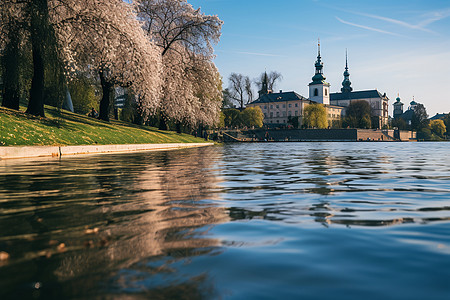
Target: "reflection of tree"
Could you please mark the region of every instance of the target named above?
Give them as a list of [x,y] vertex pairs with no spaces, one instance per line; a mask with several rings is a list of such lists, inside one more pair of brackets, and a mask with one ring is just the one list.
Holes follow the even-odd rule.
[[[130,165],[146,166],[142,169],[122,171],[114,178],[110,178],[114,172],[108,169],[108,176],[101,176],[97,179],[102,190],[102,202],[101,213],[105,214],[110,223],[98,236],[92,238],[101,240],[107,239],[107,246],[97,251],[89,251],[78,256],[66,257],[57,272],[60,279],[73,278],[75,269],[78,275],[88,274],[94,269],[100,270],[106,266],[112,271],[120,269],[134,269],[135,262],[141,265],[143,261],[159,261],[164,255],[179,259],[208,254],[221,244],[217,240],[207,238],[208,229],[207,225],[219,223],[228,219],[223,209],[200,200],[215,198],[213,192],[217,179],[209,169],[214,162],[212,153],[205,149],[183,151],[163,152],[146,156],[141,155],[137,158],[146,162],[141,165],[135,161]],[[145,268],[149,273],[142,276],[153,276],[152,273],[178,272],[170,267],[172,261],[155,269]],[[189,290],[189,286],[199,284],[196,280],[187,280],[178,287],[167,286],[166,290]],[[134,284],[133,277],[122,276],[115,279],[125,286]],[[116,192],[122,192],[122,196],[117,199]],[[101,184],[103,179],[107,179],[107,183]],[[112,195],[114,200],[108,199]]]
[[[9,220],[8,227],[15,223],[14,230],[1,235],[19,236],[38,230],[42,236],[35,236],[41,243],[31,240],[17,241],[10,237],[12,246],[7,250],[13,258],[17,257],[26,263],[15,263],[12,259],[8,267],[23,270],[29,280],[50,280],[42,284],[48,286],[57,281],[48,274],[54,274],[62,284],[62,289],[54,292],[81,296],[98,292],[100,283],[115,286],[120,294],[120,288],[133,286],[133,277],[120,277],[120,270],[141,271],[147,278],[159,274],[179,272],[173,263],[187,258],[214,253],[220,245],[219,241],[208,237],[209,226],[229,219],[224,209],[204,200],[216,198],[215,191],[218,180],[213,169],[217,153],[214,149],[203,148],[177,151],[128,155],[112,155],[65,159],[40,166],[32,166],[32,172],[23,173],[17,167],[20,180],[11,183],[3,193],[19,199],[28,197],[42,206],[36,209],[42,230],[34,223],[24,224],[19,216],[29,217],[29,209],[18,212],[19,218]],[[207,276],[182,275],[179,283],[167,282],[153,289],[155,293],[187,293],[193,296],[205,287]],[[8,291],[13,291],[24,277],[8,280],[0,276],[5,284],[11,285]],[[59,253],[49,240],[65,243],[65,253]],[[172,258],[155,268],[150,267],[150,262],[160,262],[163,257]],[[28,246],[24,253],[12,247],[19,242]],[[33,182],[38,178],[45,178],[40,182],[29,186],[23,182]],[[6,223],[0,218],[0,228],[7,228]],[[107,276],[113,276],[113,282],[106,283]],[[0,176],[0,183],[8,179]],[[36,264],[37,268],[29,268],[31,264]],[[96,231],[86,231],[98,227]]]

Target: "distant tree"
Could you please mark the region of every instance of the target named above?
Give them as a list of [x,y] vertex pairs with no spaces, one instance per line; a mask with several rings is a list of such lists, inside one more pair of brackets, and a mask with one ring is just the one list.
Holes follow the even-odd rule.
[[431,120],[430,122],[430,126],[431,132],[435,134],[440,137],[443,137],[445,132],[446,132],[446,127],[444,121],[440,119],[436,120]]
[[219,117],[219,121],[217,125],[218,128],[224,128],[225,126],[225,116],[223,112],[221,112]]
[[233,100],[230,95],[228,88],[226,88],[226,89],[222,91],[222,95],[223,99],[222,104],[222,108],[233,108]]
[[72,80],[69,84],[69,89],[72,99],[75,114],[76,113],[82,114],[86,114],[93,108],[98,109],[98,104],[99,100],[95,93],[94,83],[93,80],[84,76],[80,76]]
[[[268,89],[273,91],[276,87],[277,83],[282,80],[283,77],[282,74],[276,71],[270,71],[272,72],[267,73],[268,83]],[[255,81],[259,91],[262,87],[262,82],[264,81],[265,73],[267,72],[264,72],[260,74],[260,76]]]
[[446,127],[446,133],[447,137],[450,136],[450,113],[448,113],[443,119],[444,123]]
[[224,117],[224,123],[226,127],[239,127],[241,126],[240,111],[236,109],[232,108],[228,109],[224,109],[223,111]]
[[242,125],[249,127],[255,127],[259,128],[263,126],[263,123],[264,115],[262,112],[261,108],[257,106],[258,107],[248,107],[244,110],[241,113],[241,119]]
[[325,128],[328,126],[326,110],[324,106],[321,104],[310,104],[305,108],[304,113],[304,124],[306,127],[313,128]]
[[346,117],[344,118],[343,125],[344,127],[361,128],[371,128],[371,120],[372,110],[370,105],[367,101],[361,100],[356,101],[352,101],[346,109]]
[[408,126],[406,122],[403,118],[399,117],[392,120],[392,127],[395,127],[399,129],[400,130],[407,130],[408,128]]
[[299,117],[297,117],[289,116],[288,119],[288,124],[292,125],[293,128],[299,128]]
[[243,109],[245,104],[250,103],[253,99],[253,94],[251,91],[251,82],[248,76],[243,75],[238,73],[231,73],[228,79],[229,81],[228,94],[230,98],[238,103],[240,108]]
[[424,127],[425,128],[421,128],[417,133],[417,139],[420,140],[431,140],[433,136],[431,132],[430,128]]
[[426,111],[426,109],[423,104],[417,104],[417,106],[415,107],[413,116],[411,122],[411,129],[419,131],[423,128],[427,128],[429,125],[428,115]]

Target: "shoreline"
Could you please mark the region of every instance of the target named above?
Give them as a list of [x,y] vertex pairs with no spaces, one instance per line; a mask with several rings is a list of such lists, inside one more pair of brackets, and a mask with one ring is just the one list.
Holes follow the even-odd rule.
[[4,160],[25,158],[48,157],[56,157],[80,155],[92,154],[125,153],[151,151],[178,150],[177,149],[211,146],[215,143],[167,143],[165,144],[127,144],[105,145],[87,145],[65,146],[4,146],[0,147],[0,161]]

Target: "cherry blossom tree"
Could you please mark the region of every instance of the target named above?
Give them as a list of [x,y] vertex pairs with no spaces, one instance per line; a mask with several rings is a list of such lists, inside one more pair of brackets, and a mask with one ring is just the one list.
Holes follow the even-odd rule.
[[162,101],[160,111],[160,129],[166,129],[166,121],[171,120],[177,123],[181,122],[192,127],[200,125],[211,125],[218,120],[222,96],[221,89],[220,76],[212,61],[213,57],[213,45],[219,41],[222,22],[217,16],[209,16],[202,13],[199,9],[195,9],[184,0],[136,0],[135,5],[139,19],[143,21],[144,30],[160,49],[163,58],[164,78]]
[[146,118],[159,107],[161,78],[161,58],[159,49],[150,41],[142,28],[142,24],[138,21],[133,11],[133,6],[121,0],[58,0],[65,5],[54,5],[55,15],[59,16],[57,30],[58,35],[63,42],[66,61],[70,68],[68,73],[75,73],[81,70],[89,70],[94,76],[98,75],[102,88],[103,95],[100,104],[99,119],[108,120],[110,97],[114,86],[118,85],[131,88],[138,97],[138,106],[141,115]]
[[[103,96],[100,106],[101,119],[108,120],[108,115],[111,91],[115,84],[130,87],[138,96],[138,106],[144,116],[156,110],[159,104],[161,63],[160,52],[143,31],[142,24],[137,20],[132,4],[119,0],[5,0],[0,3],[2,10],[0,22],[0,39],[5,41],[13,50],[16,46],[13,39],[8,37],[7,32],[14,32],[7,27],[12,22],[5,22],[7,16],[18,16],[22,23],[26,25],[27,37],[32,49],[33,67],[33,75],[27,112],[37,115],[44,116],[43,103],[45,51],[49,49],[55,49],[52,62],[65,61],[65,75],[70,76],[82,71],[87,71],[99,78],[102,86]],[[7,47],[2,47],[7,52]]]

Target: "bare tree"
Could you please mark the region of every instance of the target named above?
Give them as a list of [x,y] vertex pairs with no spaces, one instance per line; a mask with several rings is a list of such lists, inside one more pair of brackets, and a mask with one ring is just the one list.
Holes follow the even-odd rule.
[[228,93],[230,98],[238,102],[241,109],[243,109],[245,104],[250,103],[253,99],[253,92],[251,86],[251,81],[248,76],[243,75],[238,73],[231,73],[228,79],[229,79]]

